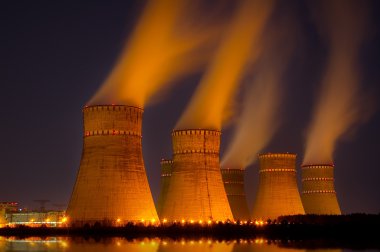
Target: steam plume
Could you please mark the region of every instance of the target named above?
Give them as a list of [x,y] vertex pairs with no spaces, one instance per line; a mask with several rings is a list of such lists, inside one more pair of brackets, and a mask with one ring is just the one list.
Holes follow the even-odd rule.
[[355,124],[360,120],[363,109],[361,101],[359,84],[360,80],[360,73],[358,63],[358,56],[361,44],[365,38],[367,27],[368,10],[365,1],[353,1],[341,0],[327,1],[319,2],[317,15],[321,32],[327,39],[330,51],[327,67],[322,80],[321,92],[314,111],[307,137],[304,164],[329,163],[333,163],[333,155],[337,140]]
[[257,155],[270,141],[277,129],[280,123],[280,106],[282,99],[283,90],[281,86],[281,81],[295,43],[294,39],[296,38],[295,30],[296,24],[288,17],[283,17],[276,22],[269,26],[264,35],[262,53],[256,67],[257,68],[252,85],[250,86],[243,99],[242,112],[238,118],[233,137],[222,160],[222,167],[244,169],[255,161]]
[[259,51],[257,43],[262,31],[272,9],[273,1],[246,0],[241,3],[231,24],[228,28],[224,38],[202,80],[185,111],[176,125],[176,129],[194,129],[199,128],[220,130],[227,106],[232,99],[245,67],[248,60],[254,60],[257,56]]
[[[113,70],[105,82],[91,100],[88,104],[107,104],[116,103],[143,107],[152,96],[166,84],[175,78],[193,71],[202,64],[205,59],[204,54],[201,49],[209,43],[216,34],[215,29],[208,29],[206,25],[197,27],[189,15],[189,4],[192,0],[178,0],[174,1],[168,0],[150,0],[147,4],[139,21],[126,46]],[[192,17],[197,16],[192,12]],[[203,29],[202,33],[199,31]]]

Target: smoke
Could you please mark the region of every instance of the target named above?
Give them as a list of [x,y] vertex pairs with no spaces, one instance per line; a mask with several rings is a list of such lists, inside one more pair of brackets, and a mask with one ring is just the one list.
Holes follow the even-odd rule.
[[238,118],[233,137],[221,162],[222,167],[227,168],[235,168],[244,169],[255,161],[258,153],[269,143],[279,126],[281,119],[281,112],[280,107],[283,97],[282,79],[287,66],[293,51],[297,36],[296,32],[297,26],[293,19],[289,15],[285,15],[271,24],[264,34],[262,44],[262,51],[260,58],[255,66],[256,70],[254,74],[254,79],[243,98],[242,111]]
[[203,65],[208,57],[209,47],[218,35],[218,29],[204,22],[195,22],[201,19],[192,7],[196,4],[190,0],[180,0],[176,1],[166,0],[149,0],[138,23],[112,72],[88,104],[121,104],[144,107],[151,98],[155,94],[171,81],[183,75],[190,73]]
[[238,84],[244,72],[247,62],[254,61],[259,53],[258,41],[264,26],[271,12],[273,4],[273,1],[250,0],[246,0],[241,2],[230,25],[227,29],[223,39],[208,68],[185,111],[176,125],[175,129],[195,129],[199,128],[220,130],[225,116],[229,114],[227,110],[228,104],[233,98]]
[[321,84],[321,91],[316,105],[308,132],[306,144],[305,156],[303,162],[304,164],[333,163],[333,154],[338,140],[350,129],[361,120],[366,109],[360,86],[360,68],[358,64],[358,58],[361,45],[366,37],[369,11],[365,1],[358,1],[338,0],[330,1],[326,0],[318,2],[316,16],[321,33],[326,38],[329,48],[329,54],[328,63]]

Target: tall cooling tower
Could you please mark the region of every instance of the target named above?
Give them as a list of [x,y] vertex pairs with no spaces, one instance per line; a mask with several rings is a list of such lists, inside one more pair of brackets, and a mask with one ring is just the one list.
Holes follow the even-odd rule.
[[162,217],[170,221],[179,221],[183,220],[188,221],[218,221],[233,220],[233,218],[224,188],[220,170],[219,160],[220,132],[212,130],[177,130],[172,132],[173,154],[173,170],[166,200],[163,207]]
[[302,165],[302,185],[303,189],[302,194],[302,199],[303,205],[307,214],[333,214],[340,215],[341,211],[339,206],[334,187],[334,165],[319,165]]
[[265,220],[269,218],[273,220],[280,216],[287,215],[305,214],[297,185],[295,164],[296,158],[295,154],[282,153],[274,154],[268,153],[270,154],[263,154],[259,155],[259,161],[260,165],[259,172],[259,186],[253,209],[253,219],[260,219]]
[[156,211],[149,186],[145,170],[142,152],[141,135],[142,118],[143,110],[135,107],[119,105],[98,105],[83,108],[84,132],[82,157],[78,174],[67,212],[71,225],[80,226],[87,224],[91,225],[97,222],[103,225],[112,226],[121,225],[128,222],[153,221],[159,221]]
[[222,168],[221,171],[224,186],[228,199],[233,216],[235,220],[240,220],[245,221],[250,219],[250,215],[246,199],[246,196],[244,186],[244,175],[245,169],[230,169]]
[[162,210],[164,203],[166,200],[169,187],[169,185],[172,173],[173,161],[171,160],[162,159],[160,163],[161,165],[161,182],[160,180],[161,185],[159,199],[158,197],[157,210],[158,215],[162,220]]

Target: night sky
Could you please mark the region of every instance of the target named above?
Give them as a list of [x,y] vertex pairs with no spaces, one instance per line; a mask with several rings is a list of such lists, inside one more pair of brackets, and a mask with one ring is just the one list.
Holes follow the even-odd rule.
[[[50,199],[47,208],[58,209],[56,205],[68,203],[78,169],[82,150],[82,108],[104,81],[111,70],[142,10],[142,1],[113,1],[8,1],[0,6],[0,84],[1,90],[0,157],[1,163],[0,201],[18,201],[22,207],[37,208],[36,199]],[[380,3],[375,0],[370,2],[372,14],[370,32],[361,51],[359,64],[362,75],[362,88],[374,97],[376,110],[367,122],[351,130],[338,144],[335,154],[335,186],[343,213],[359,212],[380,213],[380,131],[380,102]],[[290,11],[297,21],[300,36],[286,74],[282,81],[285,88],[285,100],[282,104],[284,121],[271,142],[263,151],[274,152],[293,152],[298,154],[297,165],[301,165],[305,137],[322,72],[326,63],[327,50],[312,19],[308,2],[293,0],[277,5],[277,12]],[[147,173],[154,198],[158,199],[160,175],[160,158],[171,158],[171,132],[184,109],[201,77],[201,72],[176,81],[169,93],[161,102],[145,108],[143,126],[143,152]],[[246,176],[248,203],[252,207],[258,178],[258,168],[256,163],[248,168]],[[222,143],[222,156],[234,128],[230,126],[223,130]]]

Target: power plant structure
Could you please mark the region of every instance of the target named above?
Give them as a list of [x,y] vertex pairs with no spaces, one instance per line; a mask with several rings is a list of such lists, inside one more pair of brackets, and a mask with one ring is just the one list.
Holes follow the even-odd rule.
[[161,165],[161,179],[160,183],[161,185],[160,192],[157,205],[157,212],[160,219],[162,219],[162,210],[165,200],[166,202],[167,194],[169,189],[169,185],[172,173],[173,164],[173,160],[162,159],[160,163]]
[[67,210],[68,219],[71,226],[95,225],[118,226],[131,222],[158,222],[158,218],[148,182],[145,170],[142,152],[142,137],[141,132],[143,109],[135,107],[122,105],[96,105],[83,108],[84,131],[82,156],[76,182]]
[[224,186],[227,196],[232,213],[235,220],[246,221],[250,219],[250,214],[249,209],[247,203],[244,185],[244,177],[245,169],[240,169],[222,168],[221,171]]
[[308,214],[319,214],[336,215],[340,215],[341,213],[334,186],[334,164],[321,164],[319,165],[302,165],[302,200],[305,211]]
[[198,130],[174,130],[172,133],[173,155],[173,168],[166,200],[164,203],[162,211],[162,219],[171,222],[179,221],[202,222],[233,220],[233,216],[231,211],[223,184],[219,162],[219,153],[221,132],[213,130],[200,129]]
[[259,171],[259,185],[253,209],[252,218],[262,220],[271,219],[275,219],[280,216],[289,215],[305,214],[298,188],[296,178],[296,155],[287,153],[268,153],[268,154],[259,154],[259,162],[260,166]]

